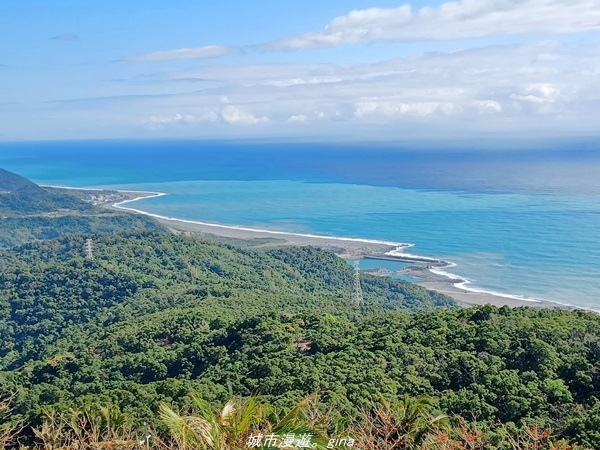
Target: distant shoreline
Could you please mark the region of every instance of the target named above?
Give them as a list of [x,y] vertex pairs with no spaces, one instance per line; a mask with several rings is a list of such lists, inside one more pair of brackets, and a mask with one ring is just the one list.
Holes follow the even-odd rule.
[[[222,237],[247,240],[252,239],[268,238],[281,240],[283,245],[314,246],[334,253],[344,259],[358,259],[367,258],[392,260],[413,264],[410,268],[404,269],[403,274],[415,279],[417,284],[431,290],[445,294],[455,299],[460,306],[467,307],[476,305],[491,304],[497,306],[549,308],[554,309],[578,309],[577,307],[539,299],[529,299],[505,294],[489,292],[469,287],[470,281],[442,270],[455,266],[453,263],[443,260],[404,253],[405,249],[412,247],[412,244],[354,238],[350,238],[292,233],[279,231],[261,230],[240,226],[216,224],[155,214],[128,206],[124,206],[142,199],[161,197],[169,194],[158,192],[114,190],[128,196],[126,199],[106,206],[115,209],[152,217],[172,229],[184,232],[213,235]],[[76,188],[60,186],[46,186],[48,187],[78,190],[107,190],[90,188]]]

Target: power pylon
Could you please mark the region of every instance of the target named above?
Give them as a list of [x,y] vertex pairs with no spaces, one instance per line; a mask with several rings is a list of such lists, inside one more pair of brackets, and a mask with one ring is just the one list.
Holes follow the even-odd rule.
[[364,302],[361,285],[360,278],[359,264],[359,260],[354,261],[354,285],[353,289],[352,298],[353,302],[358,305],[362,305]]
[[93,259],[93,243],[91,238],[88,238],[86,241],[84,248],[84,249],[86,256],[87,259]]

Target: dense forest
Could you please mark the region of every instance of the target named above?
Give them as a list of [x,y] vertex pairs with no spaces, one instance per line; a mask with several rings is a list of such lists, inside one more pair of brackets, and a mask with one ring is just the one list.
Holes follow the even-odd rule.
[[[156,422],[163,405],[177,410],[193,404],[197,396],[215,407],[232,398],[259,396],[279,411],[288,410],[308,395],[316,394],[320,411],[328,411],[331,423],[351,423],[383,399],[426,399],[431,411],[487,429],[526,430],[534,424],[553,430],[555,436],[600,449],[600,317],[584,312],[484,307],[458,310],[450,298],[401,281],[362,274],[365,305],[354,305],[351,300],[353,269],[344,261],[327,252],[308,247],[260,251],[161,232],[132,232],[93,236],[94,258],[87,258],[83,247],[88,236],[79,235],[28,244],[0,253],[0,364],[1,396],[11,397],[14,410],[9,421],[22,421],[36,428],[46,419],[49,406],[55,412],[109,406],[133,418],[134,427]],[[497,433],[490,436],[498,442],[480,448],[504,448]]]
[[37,186],[36,184],[24,177],[12,172],[8,171],[4,169],[0,168],[0,192],[5,193],[9,193],[24,188]]
[[83,213],[91,213],[94,209],[91,205],[80,200],[75,197],[56,190],[41,187],[27,179],[18,175],[0,168],[0,216],[11,217],[25,217],[29,215],[36,214],[50,213],[60,211],[75,211]]
[[161,225],[145,216],[129,214],[95,206],[61,189],[44,188],[16,174],[0,168],[0,248],[6,248],[26,243],[33,240],[45,240],[77,233],[109,233],[137,229],[162,229]]

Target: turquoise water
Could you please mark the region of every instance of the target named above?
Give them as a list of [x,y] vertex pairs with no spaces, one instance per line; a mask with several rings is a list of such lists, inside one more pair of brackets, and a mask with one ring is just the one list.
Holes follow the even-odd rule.
[[[364,258],[359,261],[359,270],[378,269],[382,269],[386,270],[392,274],[384,276],[389,276],[392,278],[412,282],[419,281],[403,274],[393,274],[395,272],[410,266],[411,264],[398,261],[372,258]],[[353,266],[355,262],[354,260],[348,260],[348,263]]]
[[75,186],[92,186],[164,192],[169,195],[139,201],[128,205],[154,214],[206,222],[282,231],[379,240],[415,244],[407,252],[452,261],[456,266],[445,270],[470,280],[471,288],[600,309],[600,181],[600,159],[592,152],[507,152],[492,153],[446,152],[356,148],[346,149],[311,146],[238,144],[84,142],[63,144],[0,144],[0,167],[16,171],[41,183]]

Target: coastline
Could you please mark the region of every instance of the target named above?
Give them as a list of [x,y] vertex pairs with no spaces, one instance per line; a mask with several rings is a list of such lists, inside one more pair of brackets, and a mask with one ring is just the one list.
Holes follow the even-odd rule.
[[224,225],[158,215],[128,206],[124,206],[142,199],[161,197],[169,194],[160,192],[136,191],[100,188],[85,188],[45,185],[50,188],[85,191],[115,191],[126,196],[115,203],[108,202],[100,206],[110,209],[145,215],[155,219],[176,233],[198,234],[217,238],[223,238],[243,242],[251,242],[252,246],[271,247],[291,245],[300,246],[314,246],[333,253],[346,260],[368,258],[398,261],[412,264],[402,273],[414,279],[415,283],[430,290],[445,294],[453,298],[459,306],[466,307],[489,304],[496,306],[523,307],[531,307],[549,309],[564,309],[568,310],[587,309],[555,302],[487,291],[469,286],[470,281],[443,270],[456,266],[453,263],[439,259],[406,253],[405,249],[410,248],[414,244],[354,238],[315,235],[256,229],[240,226]]
[[278,231],[253,229],[241,226],[223,225],[159,215],[140,210],[127,205],[142,199],[160,197],[168,194],[157,192],[135,191],[117,191],[127,196],[127,199],[106,206],[110,208],[150,216],[176,232],[209,235],[238,240],[265,240],[268,246],[296,245],[301,246],[315,246],[331,252],[344,259],[360,259],[365,257],[398,261],[413,264],[402,272],[415,280],[415,283],[428,289],[451,296],[461,307],[489,304],[499,307],[503,306],[516,307],[531,307],[549,309],[563,309],[574,310],[579,308],[540,299],[531,299],[513,295],[491,292],[469,286],[470,281],[443,270],[456,265],[444,260],[405,253],[404,250],[413,246],[413,244],[384,241],[293,233]]
[[410,244],[371,240],[293,233],[279,231],[254,229],[241,226],[215,224],[198,221],[158,215],[124,205],[146,198],[153,198],[168,195],[164,193],[129,191],[119,191],[132,197],[109,206],[112,208],[145,215],[154,218],[168,227],[183,232],[206,234],[235,239],[268,239],[280,241],[280,245],[316,246],[333,252],[344,259],[358,259],[368,256],[385,256],[388,252],[402,248],[410,247]]

